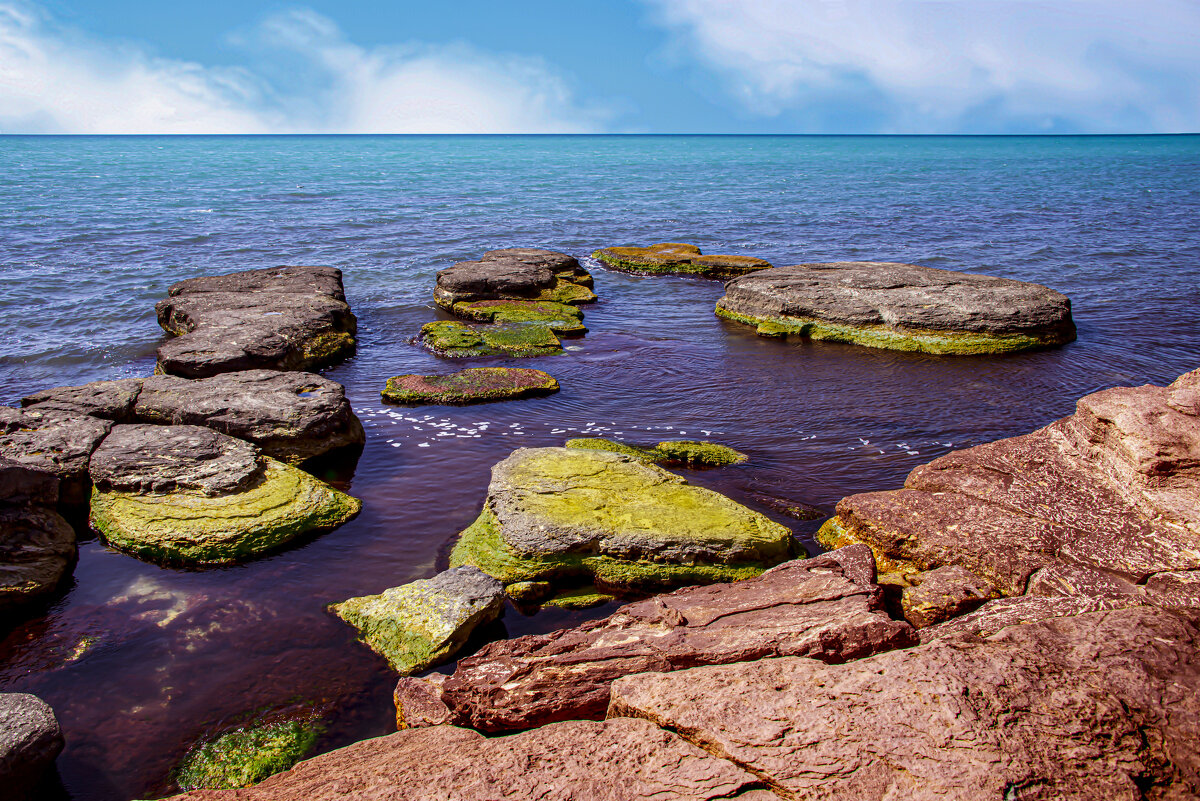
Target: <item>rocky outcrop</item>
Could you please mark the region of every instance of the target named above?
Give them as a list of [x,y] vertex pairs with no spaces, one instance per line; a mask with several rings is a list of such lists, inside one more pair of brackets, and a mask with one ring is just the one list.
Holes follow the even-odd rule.
[[746,462],[749,456],[732,448],[716,443],[700,441],[663,441],[652,447],[637,446],[623,442],[601,438],[577,438],[567,440],[563,446],[570,448],[610,451],[653,463],[694,467],[713,467]]
[[488,356],[537,357],[562,353],[562,342],[549,327],[528,323],[484,324],[470,325],[453,321],[439,321],[425,324],[415,341],[438,355],[453,358]]
[[50,594],[68,573],[74,562],[76,554],[76,538],[74,530],[57,512],[59,480],[51,473],[0,457],[0,616]]
[[1090,596],[1027,596],[993,599],[972,611],[919,630],[921,642],[928,642],[947,635],[968,633],[987,638],[1009,626],[1022,625],[1059,618],[1064,618],[1102,611],[1127,608],[1145,605],[1143,600],[1128,594],[1110,597]]
[[604,248],[593,253],[593,258],[614,269],[637,274],[650,275],[662,274],[691,275],[707,278],[727,279],[770,268],[771,264],[764,259],[735,255],[702,255],[700,248],[693,245],[680,243],[661,243],[645,247],[633,246]]
[[[457,314],[459,304],[470,304],[482,301],[536,301],[572,305],[592,302],[597,298],[591,290],[593,279],[574,257],[553,251],[529,248],[512,248],[486,252],[479,260],[460,262],[438,273],[434,299],[440,307]],[[462,316],[473,316],[464,312]]]
[[853,495],[842,500],[817,537],[829,548],[861,541],[871,546],[883,572],[916,573],[955,564],[985,581],[996,594],[1109,596],[1126,594],[1164,605],[1193,604],[1200,595],[1200,371],[1193,371],[1170,385],[1107,389],[1080,399],[1075,414],[1032,433],[954,452],[912,471],[901,490]]
[[[881,590],[872,582],[874,569],[869,549],[857,545],[807,560],[784,563],[757,577],[734,583],[687,588],[624,606],[610,617],[571,629],[493,643],[459,662],[454,674],[434,686],[421,679],[403,679],[397,689],[398,719],[408,726],[446,721],[492,733],[530,728],[566,719],[602,718],[608,706],[610,684],[619,677],[649,671],[670,671],[702,665],[734,663],[779,656],[805,656],[834,664],[914,643],[917,635],[908,624],[891,620],[883,610]],[[439,700],[446,712],[438,715]]]
[[956,272],[905,264],[878,262],[837,262],[794,265],[744,276],[731,281],[715,309],[719,317],[755,326],[760,335],[771,337],[800,336],[888,349],[943,354],[1003,353],[1064,344],[1076,339],[1069,298],[1041,285],[985,275]]
[[50,473],[60,480],[59,500],[64,508],[74,509],[86,506],[90,489],[88,466],[91,455],[113,426],[106,420],[68,411],[28,409],[19,410],[0,406],[0,450],[7,459]]
[[1194,746],[1200,734],[1200,613],[1138,607],[1013,626],[985,638],[969,633],[943,637],[913,649],[888,652],[837,666],[795,657],[625,677],[614,682],[609,717],[641,717],[756,775],[781,797],[813,799],[1089,799],[1191,798],[1200,794],[1200,754]]
[[541,580],[572,580],[608,588],[653,588],[744,579],[788,558],[793,546],[790,530],[712,491],[689,485],[683,478],[633,457],[605,451],[567,448],[519,449],[494,467],[482,515],[459,538],[450,556],[451,565],[473,565],[505,583]]
[[117,425],[92,456],[90,472],[95,485],[92,493],[90,522],[111,545],[154,561],[211,564],[239,561],[283,544],[305,533],[332,529],[357,514],[362,504],[294,467],[260,455],[258,447],[200,426]]
[[949,565],[929,571],[901,576],[901,608],[905,619],[918,628],[930,626],[971,611],[979,607],[995,595],[993,588],[970,571],[956,565]]
[[653,798],[657,801],[701,801],[734,798],[750,801],[766,801],[774,796],[753,792],[761,783],[750,773],[642,720],[622,719],[602,722],[580,721],[566,722],[509,737],[489,739],[473,731],[449,726],[405,731],[358,743],[306,761],[249,789],[234,791],[198,791],[174,797],[174,801],[328,801],[347,798],[429,801],[491,801],[535,798],[546,801],[624,801]]
[[491,367],[487,368],[469,368],[447,375],[425,375],[409,374],[388,378],[381,398],[386,402],[400,404],[463,404],[514,399],[551,394],[559,390],[559,384],[553,377],[543,371],[526,368]]
[[504,591],[500,582],[473,567],[458,567],[443,572],[430,579],[423,579],[385,590],[382,594],[352,598],[329,606],[330,610],[357,629],[366,645],[387,659],[392,669],[403,675],[410,675],[448,660],[461,648],[475,629],[498,618],[503,611]]
[[158,349],[158,372],[190,378],[204,378],[221,373],[252,369],[306,370],[331,364],[355,353],[356,320],[345,300],[341,271],[330,267],[281,267],[185,280],[170,286],[169,297],[155,305],[160,326],[174,337]]

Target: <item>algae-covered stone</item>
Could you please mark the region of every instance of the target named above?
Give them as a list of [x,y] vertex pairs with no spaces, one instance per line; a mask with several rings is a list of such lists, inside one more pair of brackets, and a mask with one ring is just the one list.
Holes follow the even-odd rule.
[[563,303],[543,301],[483,300],[456,303],[450,311],[458,316],[482,322],[505,323],[535,323],[543,325],[560,335],[582,335],[588,331],[582,322],[583,314],[577,307]]
[[551,394],[559,390],[558,381],[543,371],[527,368],[488,367],[484,368],[468,368],[449,375],[424,375],[408,374],[389,378],[382,393],[383,401],[400,404],[462,404],[511,399]]
[[713,491],[689,485],[683,478],[627,455],[605,451],[570,448],[519,449],[493,468],[487,499],[480,517],[461,535],[450,557],[453,565],[471,564],[506,583],[589,576],[601,587],[653,587],[735,580],[749,577],[789,557],[793,543],[788,529]]
[[177,782],[181,790],[245,788],[290,768],[311,752],[322,729],[318,723],[296,721],[281,721],[261,726],[244,728],[225,733],[191,751],[183,760],[176,773]]
[[568,609],[583,609],[592,608],[615,600],[614,596],[600,591],[592,585],[564,591],[545,601],[544,606]]
[[745,454],[720,444],[700,441],[663,441],[652,447],[644,447],[602,438],[579,438],[568,440],[564,447],[572,448],[609,451],[629,456],[648,462],[694,466],[718,466],[742,463],[748,458]]
[[456,313],[455,307],[461,303],[498,300],[540,301],[573,305],[594,302],[597,298],[592,290],[593,278],[574,257],[553,251],[530,248],[511,248],[486,252],[478,261],[461,262],[438,273],[434,299],[439,306]]
[[417,341],[438,355],[450,357],[468,357],[502,355],[520,357],[554,355],[562,352],[561,342],[549,327],[534,323],[516,323],[481,325],[470,325],[452,321],[440,321],[425,324],[422,328]]
[[679,243],[661,243],[649,246],[608,247],[594,252],[592,256],[611,268],[639,274],[677,274],[726,279],[769,268],[771,264],[764,259],[735,255],[702,255],[701,250],[694,245]]
[[388,660],[390,666],[402,675],[410,675],[448,660],[463,646],[474,629],[499,617],[503,609],[504,589],[500,582],[473,567],[456,567],[432,577],[385,590],[382,594],[352,598],[330,606],[331,611],[359,630],[365,643]]

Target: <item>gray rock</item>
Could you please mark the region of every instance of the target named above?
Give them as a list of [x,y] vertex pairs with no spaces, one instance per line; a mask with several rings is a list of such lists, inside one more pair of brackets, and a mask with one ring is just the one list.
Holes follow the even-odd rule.
[[72,566],[76,555],[76,538],[74,530],[56,511],[59,481],[52,473],[0,457],[0,613],[7,613],[45,596],[54,590]]
[[146,493],[163,493],[181,489],[196,489],[210,496],[234,492],[251,484],[262,473],[258,449],[253,445],[201,426],[116,425],[91,457],[90,475],[98,490]]
[[876,262],[807,263],[757,272],[731,280],[715,311],[721,317],[758,326],[760,334],[771,336],[799,335],[883,348],[950,354],[1004,352],[1064,344],[1076,338],[1068,297],[1041,285],[990,276],[941,270],[905,264]]
[[262,368],[286,370],[302,370],[327,365],[353,354],[355,346],[356,320],[345,301],[340,270],[328,267],[283,267],[186,280],[171,286],[169,296],[155,306],[162,329],[177,336],[158,349],[158,371],[190,378],[206,377],[226,372]]
[[552,251],[528,248],[513,248],[486,252],[478,261],[460,262],[438,273],[434,299],[442,307],[453,310],[454,304],[485,300],[543,300],[574,305],[594,301],[596,296],[590,290],[592,278],[573,256]]
[[51,707],[34,695],[22,693],[0,693],[0,788],[6,801],[23,801],[33,791],[64,747],[64,741],[58,721]]
[[88,475],[88,462],[93,452],[112,427],[112,422],[95,417],[56,410],[18,409],[0,407],[0,454],[11,460],[49,472],[60,480],[59,500],[64,507],[77,508],[87,503],[90,486]]
[[92,416],[119,422],[132,422],[133,407],[142,386],[142,379],[131,378],[118,380],[94,382],[85,385],[53,388],[37,392],[22,399],[21,406],[39,411],[59,411]]

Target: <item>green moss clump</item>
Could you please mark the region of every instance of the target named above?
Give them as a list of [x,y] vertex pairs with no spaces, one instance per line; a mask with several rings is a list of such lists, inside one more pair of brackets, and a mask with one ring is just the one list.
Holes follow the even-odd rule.
[[602,438],[576,438],[565,441],[565,447],[570,448],[607,451],[629,456],[648,462],[658,461],[659,455],[654,448],[644,448],[613,440]]
[[323,728],[318,724],[286,721],[228,732],[194,750],[185,757],[176,773],[176,780],[181,790],[244,788],[257,783],[275,774],[289,769],[311,752]]
[[351,334],[340,331],[330,331],[319,335],[302,343],[301,353],[302,357],[301,361],[295,365],[294,369],[304,369],[320,367],[345,359],[353,355],[356,349],[356,340]]
[[594,586],[587,586],[565,591],[544,602],[543,606],[571,609],[586,609],[601,605],[615,600],[615,596],[601,592]]
[[545,326],[556,334],[579,335],[586,333],[587,329],[582,323],[583,314],[577,308],[563,303],[534,301],[490,300],[488,301],[462,302],[454,304],[452,311],[456,315],[470,319],[486,322],[503,323],[535,323]]
[[538,297],[538,301],[543,301],[569,305],[592,303],[598,299],[591,287],[590,275],[588,282],[565,280],[560,276],[558,283],[553,289],[544,290]]
[[720,444],[698,441],[663,441],[652,447],[642,447],[603,438],[579,438],[568,440],[564,447],[572,448],[611,451],[634,457],[647,462],[696,466],[720,466],[745,462],[748,458],[745,454]]
[[562,352],[561,342],[547,326],[533,323],[517,323],[482,325],[469,325],[452,321],[440,321],[423,325],[418,339],[422,344],[440,355],[451,357],[466,357],[500,355],[523,357],[554,355]]

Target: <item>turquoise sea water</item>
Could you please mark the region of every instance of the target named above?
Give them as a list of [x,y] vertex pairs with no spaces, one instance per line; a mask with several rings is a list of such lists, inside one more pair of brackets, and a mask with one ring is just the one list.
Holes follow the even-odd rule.
[[[584,431],[649,443],[671,437],[711,437],[749,452],[747,465],[687,475],[767,513],[763,495],[831,508],[846,493],[898,486],[911,468],[949,450],[1031,430],[1071,411],[1076,397],[1112,384],[1165,383],[1200,362],[1200,137],[0,137],[0,404],[44,387],[150,373],[161,337],[152,306],[180,278],[283,264],[332,264],[342,268],[361,334],[358,357],[325,373],[345,384],[370,438],[363,456],[342,479],[367,504],[361,517],[340,530],[242,567],[184,572],[145,564],[85,537],[73,583],[45,613],[0,636],[0,689],[38,692],[58,709],[70,743],[60,762],[64,793],[78,799],[126,799],[170,791],[170,767],[196,739],[295,704],[317,705],[329,724],[322,749],[391,730],[387,667],[324,610],[324,604],[428,575],[482,502],[489,467],[519,445],[552,445]],[[1000,358],[941,358],[819,343],[769,341],[712,315],[720,283],[614,274],[589,261],[602,302],[585,309],[590,333],[563,356],[521,362],[553,372],[565,388],[551,398],[460,409],[380,407],[377,394],[390,374],[458,369],[409,343],[422,323],[437,317],[430,296],[436,271],[494,248],[533,245],[585,256],[602,245],[689,241],[708,251],[755,255],[779,264],[848,259],[900,261],[1036,281],[1071,296],[1080,340],[1062,349]],[[509,634],[550,629],[601,611],[505,617]],[[780,517],[807,543],[815,526]],[[80,658],[66,660],[84,635],[95,641]]]

